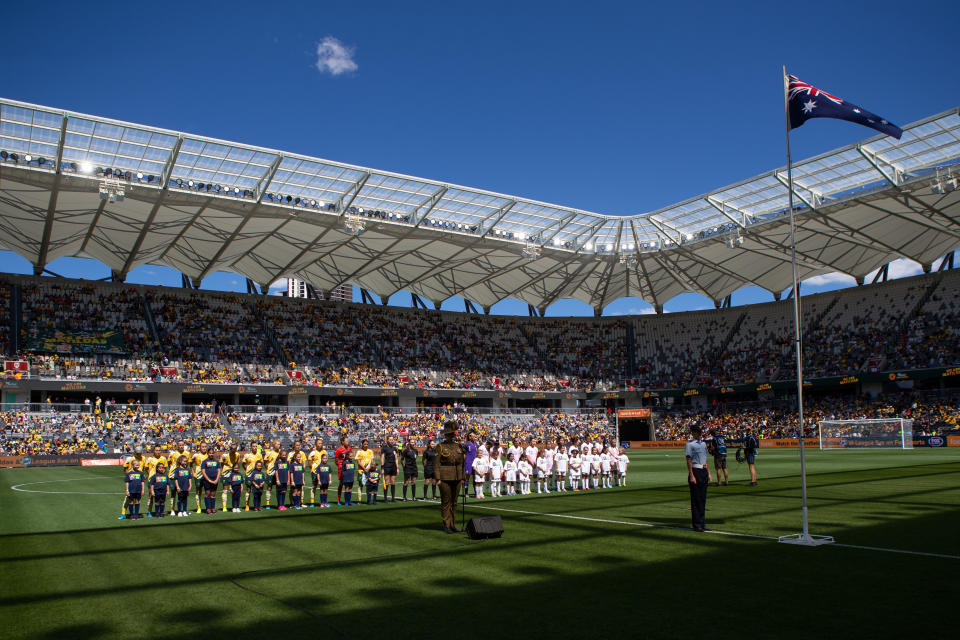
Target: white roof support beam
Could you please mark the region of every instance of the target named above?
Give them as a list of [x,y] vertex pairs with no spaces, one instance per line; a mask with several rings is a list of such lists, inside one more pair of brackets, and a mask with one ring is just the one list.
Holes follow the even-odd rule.
[[[663,233],[666,238],[669,238],[679,245],[683,242],[683,233],[665,222],[655,218],[653,216],[649,216],[647,220]],[[677,234],[675,238],[671,235],[670,230]]]
[[[669,263],[665,258],[665,254],[651,254],[651,258],[661,266],[665,272],[686,290],[700,293],[712,301],[712,295],[702,288],[681,269]],[[682,278],[674,271],[679,271],[684,277]]]
[[[442,199],[449,189],[445,185],[432,195],[423,203],[416,208],[413,216],[415,220],[414,228],[419,228],[424,220],[426,220],[428,216]],[[424,207],[426,207],[423,213],[418,216],[416,212]]]
[[569,284],[575,279],[588,267],[591,267],[583,277],[579,281],[573,290],[578,289],[593,273],[602,264],[598,261],[594,260],[584,260],[578,268],[570,275],[566,278],[560,286],[555,288],[555,293],[543,301],[543,308],[546,309],[558,299],[562,295]]
[[[641,290],[641,295],[643,292],[643,281],[646,281],[649,297],[655,301],[656,297],[651,283],[644,267],[641,272],[642,261],[638,252],[637,259],[637,265],[635,270]],[[634,220],[630,220],[630,226],[636,247],[641,247]]]
[[270,166],[265,172],[257,184],[256,191],[256,204],[260,205],[265,195],[269,189],[269,187],[275,176],[283,159],[283,155],[279,153],[278,155]]
[[[885,160],[881,160],[877,155],[863,148],[859,143],[856,147],[857,152],[889,183],[893,186],[898,188],[903,181],[903,171],[895,165]],[[891,175],[880,166],[880,160],[893,169],[893,175]]]
[[145,238],[149,232],[160,208],[169,190],[170,177],[181,147],[183,142],[183,136],[180,136],[172,149],[166,165],[164,168],[162,178],[162,186],[156,200],[141,231],[120,272],[124,276],[129,272],[136,259]]
[[[801,192],[797,190],[798,183],[794,179],[793,186],[794,184],[793,194],[805,204],[809,209],[816,210],[823,200],[822,196],[811,190],[807,191],[814,197],[810,198],[806,196]],[[789,191],[790,185],[788,178],[783,176],[780,172],[774,171],[773,176]]]
[[712,196],[708,195],[704,200],[708,204],[741,229],[746,227],[746,220],[747,214],[733,207],[730,208],[740,214],[741,218],[738,220],[727,212],[727,205],[723,202],[718,200]]
[[335,204],[336,211],[342,219],[345,214],[354,201],[371,175],[369,172],[366,172],[339,198]]
[[[518,202],[514,200],[510,200],[499,209],[491,214],[481,222],[481,227],[483,228],[483,232],[480,238],[483,239],[487,237],[491,231],[495,229],[496,225],[500,223]],[[488,220],[493,217],[496,217],[496,220],[488,225]]]
[[[222,256],[254,215],[260,205],[270,183],[274,178],[283,158],[280,154],[271,165],[258,183],[258,191],[256,203],[250,210],[233,232],[227,241],[223,243],[219,249],[200,274],[198,280],[205,278],[215,266],[217,262]],[[233,262],[235,263],[244,258],[249,251]],[[260,185],[266,185],[267,188],[260,189]],[[286,221],[278,226],[285,226]]]
[[63,114],[60,128],[55,168],[56,176],[51,190],[37,263],[34,265],[35,271],[43,269],[46,265],[49,252],[49,248],[56,211],[56,207],[59,194],[62,175],[62,161],[68,118],[67,114]]
[[[410,237],[427,217],[448,191],[448,187],[442,187],[423,202],[414,212],[415,224],[402,235],[394,240],[385,248],[359,268],[339,281],[333,288],[340,286],[355,278],[362,278],[370,273],[395,262],[395,259],[381,265],[377,263],[397,245]],[[411,251],[418,251],[433,243],[437,239],[431,239]],[[424,213],[417,216],[416,211],[426,206]]]

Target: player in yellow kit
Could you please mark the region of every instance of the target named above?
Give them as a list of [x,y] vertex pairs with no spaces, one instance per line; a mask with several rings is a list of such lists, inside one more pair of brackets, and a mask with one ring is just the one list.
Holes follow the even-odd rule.
[[193,470],[196,488],[197,513],[201,513],[201,501],[203,493],[202,470],[202,463],[207,459],[207,455],[204,452],[201,444],[193,455]]
[[363,493],[367,488],[366,474],[371,469],[374,458],[374,452],[369,446],[369,440],[365,438],[361,442],[361,447],[355,452],[355,459],[360,476],[358,491],[359,496],[358,503],[363,505]]
[[274,475],[275,464],[279,455],[280,442],[275,440],[263,453],[263,459],[266,465],[266,476],[270,479],[267,485],[265,493],[265,509],[270,510],[270,502],[271,490],[275,483],[273,479]]
[[322,440],[318,438],[315,443],[314,449],[308,454],[307,459],[311,473],[312,482],[310,492],[310,507],[314,506],[315,492],[317,488],[318,484],[317,468],[321,462],[322,456],[326,453],[324,449]]
[[263,460],[262,456],[259,452],[259,445],[252,443],[250,451],[243,455],[241,460],[245,471],[246,483],[245,511],[249,511],[250,489],[250,475],[254,470],[257,462]]
[[236,445],[232,445],[228,451],[221,455],[221,464],[223,469],[228,470],[223,474],[224,480],[222,491],[222,511],[227,512],[228,495],[230,491],[226,478],[229,474],[228,472],[233,469],[234,465],[239,464],[242,458],[242,454]]
[[[153,454],[146,460],[146,478],[147,482],[146,486],[151,486],[151,480],[154,475],[159,464],[163,464],[166,467],[168,461],[166,456],[162,455],[162,450],[160,445],[156,444],[153,449]],[[154,510],[154,497],[151,491],[148,502],[147,514],[148,518],[152,518]]]

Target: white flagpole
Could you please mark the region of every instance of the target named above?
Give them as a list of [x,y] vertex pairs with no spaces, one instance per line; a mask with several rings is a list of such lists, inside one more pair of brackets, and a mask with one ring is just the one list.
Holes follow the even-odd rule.
[[789,83],[784,64],[782,78],[785,115],[785,127],[788,185],[790,232],[792,267],[792,295],[793,299],[797,394],[798,428],[798,443],[800,456],[802,505],[802,533],[778,537],[780,542],[812,546],[834,542],[834,538],[827,536],[811,536],[808,525],[807,492],[804,439],[803,382],[800,300],[797,269],[792,162],[790,148],[790,122],[788,89]]

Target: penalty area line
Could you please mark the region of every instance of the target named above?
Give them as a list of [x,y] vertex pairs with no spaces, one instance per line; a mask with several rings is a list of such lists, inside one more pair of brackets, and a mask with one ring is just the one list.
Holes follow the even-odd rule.
[[[636,522],[562,514],[558,514],[474,504],[467,505],[472,508],[521,514],[611,524],[616,524],[643,528],[662,529],[681,531],[691,531],[690,528],[650,523],[640,521]],[[960,555],[945,554],[879,547],[837,543],[823,546],[829,546],[870,551],[960,560]],[[771,541],[777,541],[778,537],[707,529],[705,533],[724,536]]]

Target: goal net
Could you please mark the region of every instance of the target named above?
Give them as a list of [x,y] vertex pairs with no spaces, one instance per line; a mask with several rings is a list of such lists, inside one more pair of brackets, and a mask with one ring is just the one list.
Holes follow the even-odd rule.
[[820,449],[871,448],[896,448],[913,449],[912,419],[893,418],[887,419],[840,420],[824,420],[819,422]]

